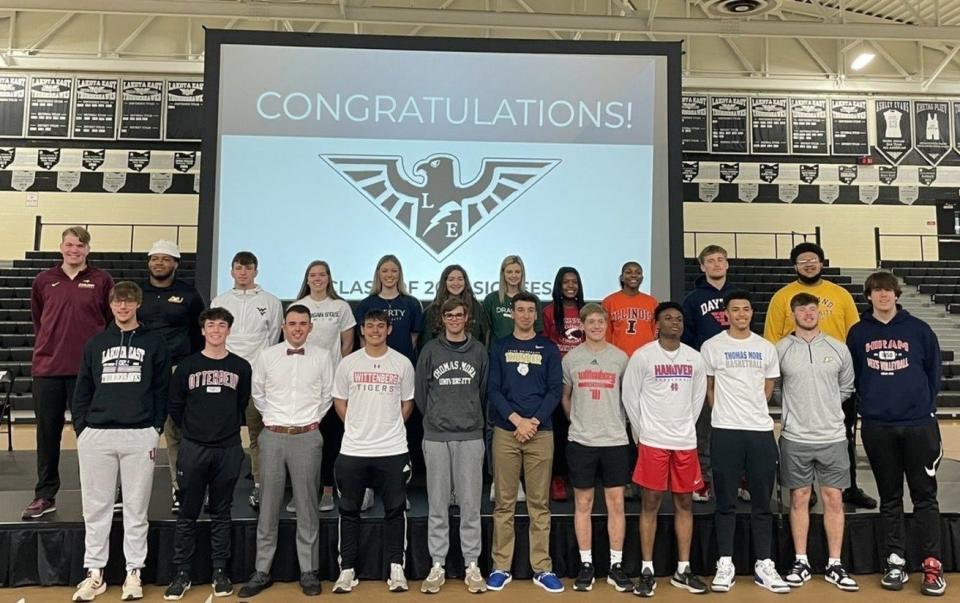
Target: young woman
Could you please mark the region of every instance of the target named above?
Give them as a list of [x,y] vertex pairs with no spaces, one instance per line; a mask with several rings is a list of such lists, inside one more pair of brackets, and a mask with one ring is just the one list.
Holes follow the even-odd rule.
[[[516,294],[523,290],[525,279],[525,269],[522,259],[517,255],[507,255],[501,263],[499,289],[488,294],[483,302],[483,309],[490,328],[489,343],[513,333],[514,326],[511,310],[511,301]],[[542,321],[538,318],[534,328],[536,332],[543,332]],[[537,314],[539,318],[540,312],[540,308],[538,303]]]
[[470,281],[465,270],[459,265],[454,264],[446,267],[443,271],[439,280],[434,301],[425,309],[423,317],[423,328],[418,339],[418,348],[423,349],[427,342],[433,339],[444,329],[440,309],[448,299],[457,298],[464,302],[469,310],[470,322],[467,326],[467,331],[480,343],[485,344],[487,340],[488,325],[486,316],[481,305],[474,295]]
[[[313,328],[308,336],[307,342],[325,349],[331,357],[334,371],[342,358],[350,354],[353,349],[355,320],[349,304],[337,295],[333,287],[330,266],[326,261],[316,260],[308,265],[295,303],[306,306],[310,311]],[[322,421],[320,428],[323,438],[323,446],[321,470],[321,480],[323,491],[319,507],[320,511],[330,511],[335,508],[333,496],[334,474],[334,463],[338,454],[344,431],[343,423],[334,412],[328,412]]]
[[[559,269],[554,280],[552,295],[553,301],[544,308],[543,315],[544,335],[557,345],[562,357],[584,341],[584,332],[579,313],[584,304],[582,282],[578,271],[574,268],[565,266]],[[553,414],[554,455],[553,460],[553,476],[551,484],[551,498],[556,501],[565,501],[567,497],[566,477],[569,473],[565,454],[570,423],[561,405]]]
[[361,323],[366,313],[371,310],[378,309],[385,310],[390,318],[390,333],[387,340],[387,345],[407,357],[412,363],[416,363],[415,349],[418,336],[422,329],[422,307],[420,301],[407,293],[400,261],[393,255],[385,255],[378,261],[373,277],[371,294],[358,304],[354,313],[357,323]]

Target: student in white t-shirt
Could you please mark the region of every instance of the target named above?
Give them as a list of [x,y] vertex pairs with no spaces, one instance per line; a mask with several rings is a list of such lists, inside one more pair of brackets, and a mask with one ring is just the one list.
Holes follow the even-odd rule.
[[[312,329],[308,337],[308,342],[327,351],[333,362],[334,372],[342,359],[353,351],[355,319],[349,304],[336,293],[333,285],[331,269],[328,263],[322,260],[314,260],[307,266],[296,303],[307,307],[311,314]],[[334,464],[339,452],[344,432],[343,424],[337,413],[327,413],[320,425],[324,443],[322,456],[320,480],[324,490],[318,507],[321,512],[332,511],[335,507],[333,495],[334,478],[333,473]]]
[[726,294],[724,301],[730,324],[729,328],[706,341],[701,349],[707,372],[707,401],[712,407],[711,461],[716,499],[715,519],[719,558],[711,589],[726,593],[735,583],[735,570],[732,559],[736,518],[737,491],[741,478],[745,473],[751,500],[751,536],[756,559],[753,578],[759,586],[778,593],[789,592],[790,587],[779,575],[771,558],[772,524],[770,500],[776,477],[778,453],[768,406],[776,378],[780,376],[778,356],[773,344],[749,330],[753,315],[752,299],[746,291],[736,290]]
[[411,473],[406,433],[404,424],[412,412],[414,403],[414,367],[406,356],[388,347],[386,342],[391,328],[389,316],[385,310],[375,309],[365,313],[361,327],[364,339],[364,347],[343,359],[337,369],[333,388],[334,406],[345,425],[345,434],[334,469],[339,493],[339,551],[341,572],[333,588],[334,593],[347,593],[358,584],[356,573],[359,548],[361,505],[366,487],[378,490],[384,503],[384,555],[390,564],[389,590],[396,592],[408,590],[403,564],[405,555],[406,525],[405,507],[407,482]]

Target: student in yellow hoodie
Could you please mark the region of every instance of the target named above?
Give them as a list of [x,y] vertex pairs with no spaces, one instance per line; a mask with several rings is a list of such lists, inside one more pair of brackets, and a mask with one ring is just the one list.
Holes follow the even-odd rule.
[[[797,280],[786,285],[775,293],[768,307],[764,328],[764,337],[774,344],[794,331],[796,327],[789,301],[798,293],[808,293],[819,298],[819,325],[822,332],[840,341],[845,341],[850,328],[860,320],[858,311],[850,293],[841,286],[823,279],[821,274],[825,257],[823,249],[815,243],[805,242],[793,247],[790,257],[797,274]],[[877,502],[857,486],[855,448],[857,415],[855,394],[843,402],[844,417],[850,462],[850,485],[843,493],[843,501],[854,506],[870,509],[876,508]]]

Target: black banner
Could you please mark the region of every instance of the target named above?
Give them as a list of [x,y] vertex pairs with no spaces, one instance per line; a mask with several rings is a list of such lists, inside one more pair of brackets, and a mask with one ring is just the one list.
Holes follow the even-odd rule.
[[27,77],[23,76],[2,76],[0,80],[0,137],[22,137],[26,102]]
[[149,164],[151,160],[151,151],[147,150],[142,152],[136,151],[128,151],[128,168],[137,172],[142,172]]
[[892,184],[898,177],[898,166],[893,166],[879,165],[878,175],[879,179],[883,184],[888,185]]
[[875,102],[875,114],[877,141],[877,148],[891,163],[898,164],[911,149],[912,145],[911,131],[910,102],[906,100],[878,99]]
[[748,149],[747,131],[748,119],[747,115],[748,97],[742,96],[735,97],[711,97],[711,149],[713,153],[747,153]]
[[780,170],[780,164],[771,164],[761,163],[759,167],[759,175],[760,179],[767,183],[772,183],[778,178]]
[[[194,151],[190,152],[174,152],[174,169],[180,172],[187,172],[195,166],[197,157],[197,153]],[[684,170],[686,170],[686,162],[684,162]]]
[[82,166],[88,170],[95,171],[104,164],[106,153],[104,149],[98,150],[83,150],[82,159]]
[[810,184],[817,180],[819,176],[819,164],[801,164],[799,170],[799,176],[802,181],[807,184]]
[[55,149],[38,149],[38,167],[46,170],[50,170],[59,163],[61,155],[61,151],[60,147]]
[[774,98],[754,97],[751,102],[751,114],[752,136],[751,148],[753,154],[785,154],[789,153],[787,130],[787,101],[786,97]]
[[720,163],[719,172],[720,178],[724,181],[730,183],[738,178],[740,171],[740,163]]
[[913,101],[915,148],[920,155],[932,165],[937,165],[946,155],[950,149],[950,108],[948,102],[924,101]]
[[838,173],[838,179],[844,184],[848,185],[854,182],[858,176],[858,168],[855,164],[851,166],[839,166]]
[[121,100],[120,139],[160,139],[162,134],[161,127],[161,117],[163,109],[163,81],[143,80],[131,80],[123,82]]
[[918,167],[918,178],[920,182],[924,185],[929,186],[936,180],[937,176],[937,167]]
[[79,78],[77,82],[77,89],[74,114],[73,136],[77,138],[98,139],[113,139],[115,135],[117,99],[119,81],[115,79],[93,79]]
[[0,169],[6,169],[15,160],[16,154],[16,148],[0,148]]
[[843,99],[832,99],[831,104],[832,150],[834,155],[848,155],[861,156],[869,154],[867,105],[867,100]]
[[803,154],[824,155],[828,154],[827,131],[827,99],[807,98],[790,98],[790,119],[792,134],[792,154]]
[[952,105],[953,109],[954,137],[954,147],[960,154],[960,101],[953,101]]
[[708,152],[708,123],[707,118],[708,100],[707,96],[686,96],[682,96],[682,117],[681,134],[683,151],[694,152]]
[[73,87],[73,79],[67,78],[31,77],[27,135],[31,137],[58,137],[65,138],[69,136],[69,128],[70,106]]
[[201,139],[202,125],[203,81],[167,81],[167,108],[165,132],[167,140],[197,140]]

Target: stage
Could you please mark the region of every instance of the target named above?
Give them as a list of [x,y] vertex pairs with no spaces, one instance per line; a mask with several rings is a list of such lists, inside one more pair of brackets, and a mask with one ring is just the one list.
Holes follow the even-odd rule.
[[[63,450],[61,464],[62,489],[57,498],[57,511],[38,521],[22,521],[19,514],[32,498],[35,475],[35,452],[0,452],[0,586],[73,585],[83,579],[84,530],[82,521],[76,451]],[[172,556],[176,516],[170,512],[170,482],[164,449],[155,471],[150,513],[149,554],[143,576],[145,583],[167,584],[173,575]],[[880,546],[883,532],[878,512],[848,509],[843,559],[853,574],[875,573],[881,570]],[[960,571],[960,461],[944,460],[939,470],[939,498],[942,517],[942,561],[946,572]],[[253,570],[256,542],[256,513],[246,504],[252,481],[241,479],[234,498],[232,556],[228,570],[235,581],[243,582]],[[423,579],[432,565],[427,549],[427,500],[421,476],[414,478],[409,491],[407,574],[410,579]],[[551,552],[556,573],[565,577],[574,577],[579,559],[573,525],[573,497],[567,502],[552,504]],[[362,579],[383,579],[387,573],[381,553],[382,508],[379,503],[364,515],[361,556],[357,571]],[[717,556],[713,526],[712,503],[695,504],[695,522],[691,560],[694,572],[711,576]],[[273,567],[273,579],[284,581],[299,579],[294,542],[295,517],[283,511],[280,526],[280,541]],[[793,551],[788,522],[788,492],[773,495],[774,555],[780,567],[792,560]],[[333,580],[337,573],[337,512],[320,513],[321,580]],[[659,520],[655,561],[658,575],[672,573],[676,558],[671,511],[666,501]],[[638,500],[628,500],[624,566],[630,575],[639,575]],[[603,496],[598,496],[593,519],[594,559],[599,572],[605,572],[609,562]],[[752,571],[749,537],[749,508],[740,502],[734,562],[740,572]],[[529,578],[526,508],[522,503],[518,504],[514,573],[516,578]],[[827,560],[820,505],[813,508],[808,554],[818,572]],[[209,581],[209,522],[204,514],[200,519],[199,539],[193,570],[194,581]],[[111,556],[107,571],[108,581],[119,583],[123,579],[122,522],[117,513],[111,538]],[[462,562],[457,534],[457,509],[453,506],[451,546],[447,561],[448,577],[462,577]],[[488,571],[493,505],[484,497],[482,570]],[[906,498],[908,561],[914,570],[920,566],[909,529],[911,504]],[[859,468],[860,486],[876,498],[876,487],[863,458]]]

